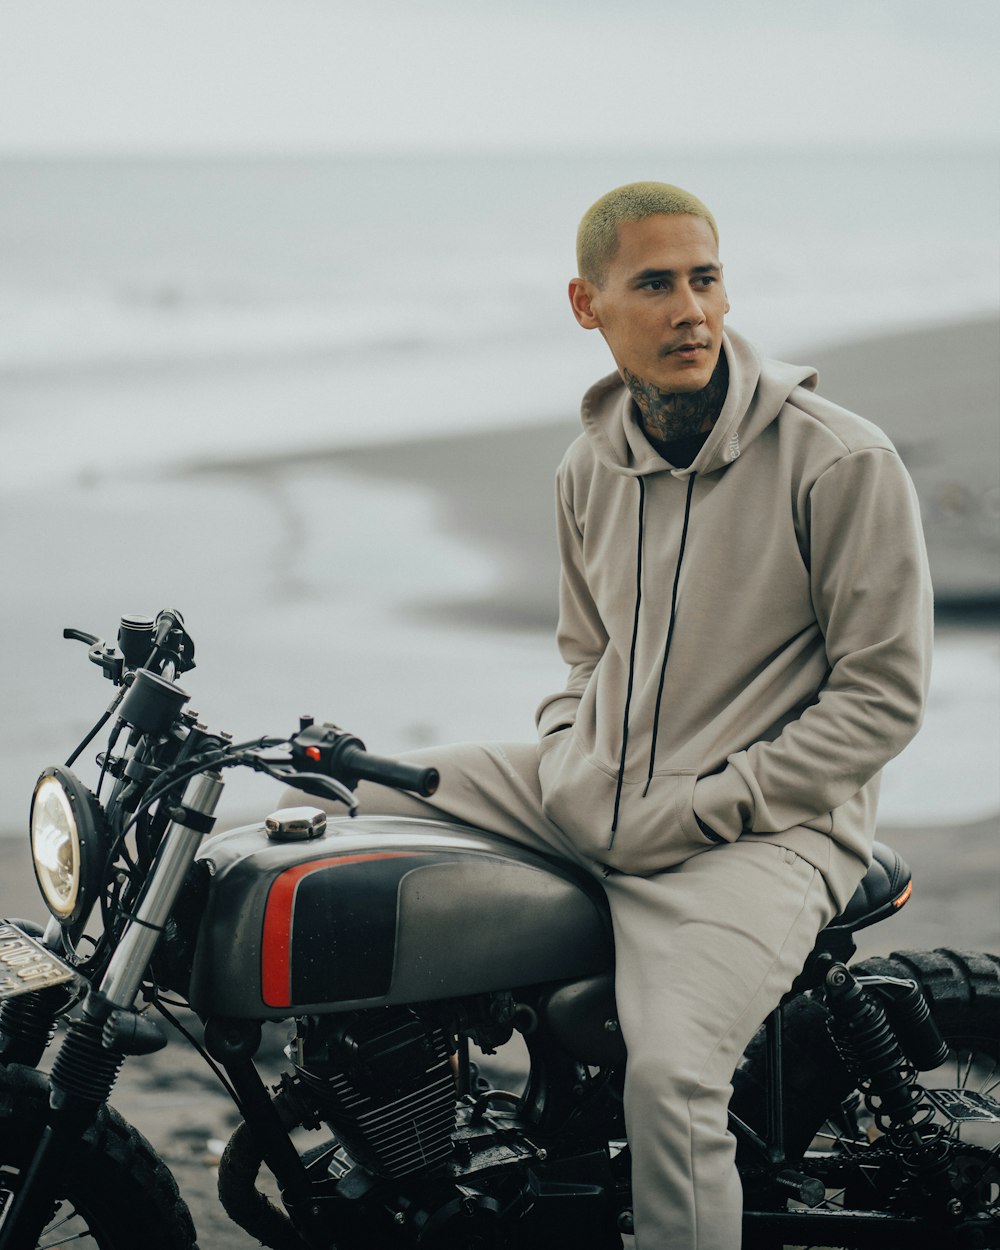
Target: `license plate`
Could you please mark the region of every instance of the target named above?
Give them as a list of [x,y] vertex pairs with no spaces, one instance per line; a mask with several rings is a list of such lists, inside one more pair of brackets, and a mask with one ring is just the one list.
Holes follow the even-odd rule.
[[6,921],[0,921],[0,1001],[31,991],[58,984],[72,979],[76,974],[70,966],[16,926]]
[[924,1096],[938,1107],[941,1112],[954,1122],[1000,1122],[1000,1103],[988,1095],[974,1091],[958,1089],[933,1089],[924,1091]]

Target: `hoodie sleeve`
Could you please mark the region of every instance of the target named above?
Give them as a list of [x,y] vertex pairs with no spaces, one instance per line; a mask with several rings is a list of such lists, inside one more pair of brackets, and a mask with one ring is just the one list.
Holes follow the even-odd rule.
[[698,780],[693,801],[697,818],[730,841],[744,831],[779,832],[831,813],[849,800],[912,739],[921,722],[929,678],[933,638],[932,594],[916,496],[908,474],[892,449],[871,446],[845,455],[816,479],[809,496],[809,568],[814,608],[825,642],[830,671],[816,699],[772,741],[756,743],[730,757],[722,771]]
[[572,485],[565,460],[558,471],[556,482],[556,524],[561,563],[557,641],[560,653],[570,669],[566,688],[543,699],[535,715],[539,736],[544,737],[561,727],[571,725],[575,720],[580,699],[600,658],[608,645],[608,634],[588,587],[583,554],[583,534],[572,502]]

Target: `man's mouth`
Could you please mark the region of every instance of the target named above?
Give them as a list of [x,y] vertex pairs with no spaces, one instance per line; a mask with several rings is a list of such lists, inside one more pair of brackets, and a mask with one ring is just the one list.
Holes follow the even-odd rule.
[[665,356],[674,355],[684,358],[694,358],[700,353],[709,350],[709,344],[701,341],[685,341],[662,349],[661,354]]

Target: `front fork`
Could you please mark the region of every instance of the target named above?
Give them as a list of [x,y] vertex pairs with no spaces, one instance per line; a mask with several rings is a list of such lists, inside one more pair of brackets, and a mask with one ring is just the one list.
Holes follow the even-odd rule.
[[73,1149],[109,1097],[126,1055],[157,1050],[165,1041],[161,1032],[132,1010],[143,976],[202,840],[209,829],[225,784],[218,772],[210,771],[193,778],[166,832],[145,883],[136,911],[126,928],[98,988],[89,991],[80,1017],[72,1022],[51,1070],[49,1113],[32,1158],[22,1176],[14,1199],[0,1218],[0,1250],[20,1250],[35,1245],[50,1216],[56,1196],[55,1187]]

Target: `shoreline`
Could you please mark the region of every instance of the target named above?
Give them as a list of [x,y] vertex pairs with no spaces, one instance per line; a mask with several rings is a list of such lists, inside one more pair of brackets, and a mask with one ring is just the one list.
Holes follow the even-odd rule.
[[[1000,470],[995,457],[995,422],[1000,403],[1000,373],[993,367],[1000,320],[981,317],[940,327],[888,330],[883,336],[795,355],[818,370],[820,395],[876,423],[892,439],[913,478],[921,504],[937,600],[951,616],[985,615],[1000,602]],[[408,436],[404,429],[395,440],[312,448],[307,451],[190,461],[168,472],[182,481],[237,477],[261,485],[339,469],[373,482],[420,487],[434,498],[434,521],[441,531],[462,536],[494,562],[498,576],[492,593],[407,604],[428,617],[510,629],[550,629],[555,625],[557,560],[554,531],[554,476],[564,452],[581,431],[577,413],[530,422]]]

